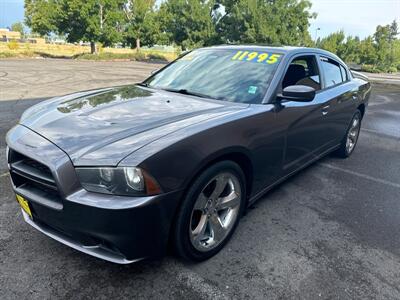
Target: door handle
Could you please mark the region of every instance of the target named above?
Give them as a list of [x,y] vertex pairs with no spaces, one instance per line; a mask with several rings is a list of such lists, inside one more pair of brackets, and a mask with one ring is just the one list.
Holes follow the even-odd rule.
[[330,106],[331,105],[327,105],[323,107],[322,110],[322,115],[324,115],[324,116],[328,114]]

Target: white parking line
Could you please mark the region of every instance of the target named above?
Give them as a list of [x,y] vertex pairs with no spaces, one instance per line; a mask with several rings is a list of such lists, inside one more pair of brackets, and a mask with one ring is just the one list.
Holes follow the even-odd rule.
[[7,172],[5,173],[0,175],[0,178],[8,176],[10,174]]
[[181,283],[185,285],[192,290],[199,294],[202,299],[230,299],[230,297],[226,296],[219,288],[210,284],[206,282],[204,278],[192,271],[182,264],[176,261],[170,260],[165,264],[164,270],[172,276],[173,276]]
[[319,163],[319,165],[335,170],[341,171],[346,173],[360,177],[366,179],[379,183],[387,185],[398,188],[400,188],[400,184],[386,180],[378,178],[377,178],[364,174],[350,170],[339,167],[334,166],[334,165],[323,163]]

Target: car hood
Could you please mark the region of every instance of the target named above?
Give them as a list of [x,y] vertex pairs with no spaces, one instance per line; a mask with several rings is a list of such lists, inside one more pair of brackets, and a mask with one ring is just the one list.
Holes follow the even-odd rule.
[[46,138],[68,154],[75,165],[116,165],[126,156],[147,144],[174,131],[208,119],[247,107],[247,105],[210,100],[163,91],[144,88],[136,85],[83,92],[43,102],[27,110],[21,118],[20,123]]

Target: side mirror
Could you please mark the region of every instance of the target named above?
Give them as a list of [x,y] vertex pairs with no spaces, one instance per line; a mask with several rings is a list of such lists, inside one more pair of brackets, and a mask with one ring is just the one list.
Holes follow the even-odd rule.
[[210,13],[211,19],[214,25],[217,25],[227,14],[225,6],[219,3],[217,3],[213,5],[213,6]]
[[286,99],[291,101],[304,102],[308,102],[312,101],[315,97],[315,89],[311,87],[302,85],[293,85],[287,87],[283,89],[282,94],[277,96],[280,99]]

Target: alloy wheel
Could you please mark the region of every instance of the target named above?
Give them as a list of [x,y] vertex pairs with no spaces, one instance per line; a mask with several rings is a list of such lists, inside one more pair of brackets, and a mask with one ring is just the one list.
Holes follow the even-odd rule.
[[347,135],[346,144],[346,150],[349,155],[354,149],[358,138],[358,137],[360,129],[360,116],[358,115],[356,115],[353,119]]
[[239,215],[242,194],[241,187],[239,180],[234,174],[226,172],[217,175],[206,184],[198,196],[193,208],[191,216],[189,232],[192,245],[199,251],[208,251],[216,247],[224,241],[233,227]]

